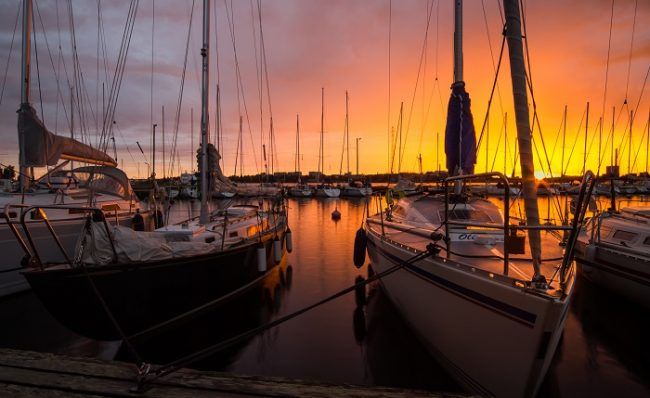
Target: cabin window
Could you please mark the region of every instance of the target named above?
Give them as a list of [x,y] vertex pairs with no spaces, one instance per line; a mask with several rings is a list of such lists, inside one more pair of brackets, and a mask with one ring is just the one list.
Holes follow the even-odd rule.
[[647,236],[643,242],[644,245],[650,245],[650,236],[648,236],[648,238]]
[[630,241],[636,238],[637,234],[635,233],[630,232],[622,230],[618,230],[613,234],[613,238],[624,241]]
[[232,232],[230,232],[229,235],[229,237],[236,237],[238,236],[238,232],[236,231]]

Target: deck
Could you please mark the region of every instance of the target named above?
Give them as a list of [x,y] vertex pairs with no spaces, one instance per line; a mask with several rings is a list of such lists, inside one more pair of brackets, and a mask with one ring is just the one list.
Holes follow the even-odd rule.
[[380,387],[368,387],[343,384],[331,384],[272,377],[244,376],[212,371],[199,371],[188,369],[182,369],[151,384],[149,389],[141,393],[135,393],[130,390],[134,385],[135,368],[133,364],[87,358],[77,358],[45,353],[7,349],[0,349],[0,396],[25,397],[166,397],[174,398],[229,397],[250,397],[254,396],[275,397],[434,397],[457,398],[465,395]]
[[[472,256],[483,256],[490,255],[503,258],[504,252],[503,241],[488,246],[474,243],[470,241],[461,242],[455,241],[452,245],[452,251],[461,255],[449,255],[451,260],[484,270],[496,274],[501,274],[503,270],[503,260],[496,258],[472,258]],[[369,226],[372,231],[392,241],[418,251],[425,251],[428,244],[432,242],[430,235],[433,231],[420,228],[416,228],[397,222],[382,221],[379,217],[374,216],[370,218]],[[541,234],[542,260],[554,259],[550,261],[543,261],[541,265],[541,272],[548,278],[549,282],[557,282],[557,275],[556,271],[564,254],[564,247],[560,246],[557,237],[543,230]],[[510,254],[509,265],[510,277],[526,281],[531,280],[534,272],[532,265],[530,250],[526,235],[525,254]],[[444,234],[444,227],[437,231]],[[440,246],[446,246],[441,241]],[[444,250],[440,255],[445,256]]]

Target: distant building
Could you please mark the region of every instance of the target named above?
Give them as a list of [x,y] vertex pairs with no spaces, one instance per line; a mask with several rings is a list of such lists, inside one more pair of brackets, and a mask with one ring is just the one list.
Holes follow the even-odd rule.
[[312,180],[318,180],[322,179],[323,175],[323,173],[316,171],[310,171],[309,174],[309,179]]

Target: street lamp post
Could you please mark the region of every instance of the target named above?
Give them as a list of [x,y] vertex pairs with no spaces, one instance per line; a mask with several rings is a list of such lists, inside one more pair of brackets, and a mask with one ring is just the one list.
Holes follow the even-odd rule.
[[156,172],[156,168],[155,170],[156,162],[156,130],[157,124],[153,124],[153,140],[152,161],[152,172],[151,176],[155,182]]
[[356,174],[359,175],[359,141],[363,138],[357,137],[356,140]]

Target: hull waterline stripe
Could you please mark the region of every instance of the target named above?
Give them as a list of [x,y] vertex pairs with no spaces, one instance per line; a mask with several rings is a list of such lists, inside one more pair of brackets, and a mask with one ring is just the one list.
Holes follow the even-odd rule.
[[[404,268],[423,279],[460,297],[489,309],[496,313],[522,324],[528,327],[533,328],[536,321],[537,315],[511,305],[480,293],[433,274],[415,265],[409,264]],[[378,252],[390,261],[394,263],[401,264],[402,260],[398,257],[378,247],[375,242],[370,239],[367,244],[374,246]]]

